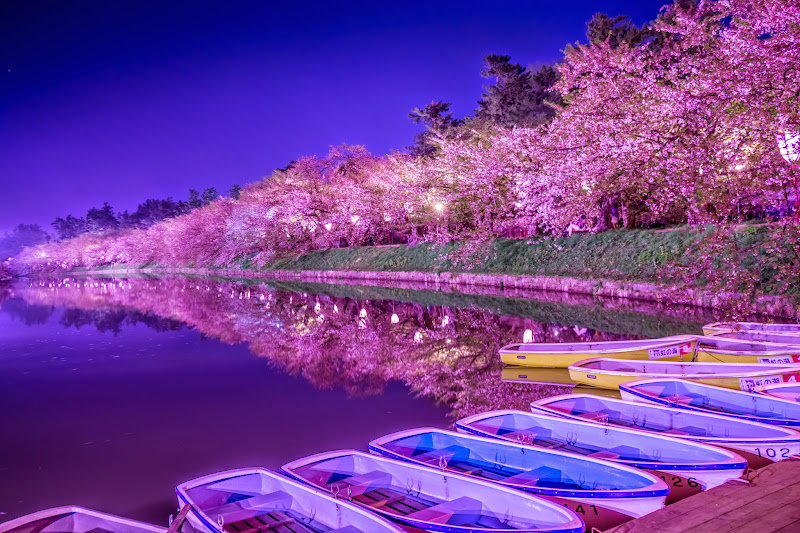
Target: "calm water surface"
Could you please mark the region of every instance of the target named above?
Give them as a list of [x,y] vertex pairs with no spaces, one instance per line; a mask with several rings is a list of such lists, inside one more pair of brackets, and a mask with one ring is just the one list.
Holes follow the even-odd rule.
[[[0,289],[0,507],[0,522],[47,507],[76,504],[163,525],[176,506],[172,487],[183,481],[218,470],[259,465],[274,469],[291,460],[316,452],[344,448],[366,449],[367,442],[386,433],[419,426],[451,427],[455,419],[488,409],[527,407],[530,400],[571,391],[571,385],[513,381],[503,374],[496,349],[509,342],[519,341],[529,328],[537,342],[550,342],[653,337],[679,333],[698,333],[701,325],[716,318],[697,310],[664,309],[628,302],[602,302],[550,294],[535,299],[497,295],[470,296],[432,291],[301,284],[272,284],[177,277],[159,278],[76,279],[21,282]],[[537,381],[533,370],[527,379]]]

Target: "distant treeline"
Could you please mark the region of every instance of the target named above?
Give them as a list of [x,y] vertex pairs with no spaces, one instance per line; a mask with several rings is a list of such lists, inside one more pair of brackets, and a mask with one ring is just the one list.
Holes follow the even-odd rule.
[[[46,243],[52,240],[64,240],[73,238],[88,232],[101,232],[119,229],[145,229],[160,221],[189,213],[194,209],[206,206],[219,197],[218,189],[211,187],[204,189],[202,193],[191,188],[187,200],[174,200],[171,196],[164,199],[148,199],[138,205],[137,209],[132,212],[126,211],[118,212],[107,202],[100,208],[90,208],[84,216],[77,217],[70,214],[65,217],[57,217],[51,224],[54,231],[53,236],[38,224],[20,224],[0,238],[0,261],[18,255],[25,247]],[[229,191],[229,196],[234,199],[238,199],[241,189],[240,185],[234,185]]]

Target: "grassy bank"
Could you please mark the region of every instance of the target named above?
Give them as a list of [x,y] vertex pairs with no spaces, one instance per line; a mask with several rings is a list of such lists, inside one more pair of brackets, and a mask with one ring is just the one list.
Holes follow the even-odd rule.
[[687,249],[701,237],[701,232],[686,227],[668,231],[640,230],[620,230],[594,234],[577,234],[561,238],[499,239],[470,252],[459,250],[462,244],[452,243],[439,247],[427,244],[410,247],[403,246],[385,247],[359,247],[313,251],[299,257],[276,261],[266,268],[272,270],[346,270],[381,271],[466,272],[496,274],[563,276],[590,279],[652,280],[665,265],[682,259]]

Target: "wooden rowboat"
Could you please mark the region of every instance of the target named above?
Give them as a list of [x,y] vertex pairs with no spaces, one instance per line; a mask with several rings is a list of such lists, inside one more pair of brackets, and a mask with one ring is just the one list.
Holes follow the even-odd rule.
[[653,378],[677,378],[729,388],[748,391],[765,384],[797,381],[800,377],[800,365],[743,364],[729,363],[716,363],[649,361],[610,359],[587,359],[569,367],[570,377],[576,382],[601,388],[615,389],[627,382]]
[[786,365],[800,363],[800,344],[795,344],[764,342],[731,338],[727,338],[721,335],[712,335],[710,336],[698,336],[695,361],[700,362],[758,363]]
[[403,462],[396,461],[353,450],[345,450],[314,455],[288,463],[281,468],[282,472],[319,489],[325,490],[341,499],[347,499],[367,509],[408,526],[430,531],[483,533],[507,531],[578,533],[583,532],[584,524],[576,514],[563,506],[543,498],[484,481]]
[[800,403],[747,392],[737,391],[699,383],[675,379],[652,379],[622,384],[620,388],[623,400],[640,401],[695,411],[715,413],[740,419],[795,428],[800,428]]
[[506,364],[524,366],[565,368],[579,361],[593,357],[653,360],[690,360],[693,356],[695,344],[694,336],[687,335],[657,339],[571,343],[534,343],[510,344],[500,349],[501,360]]
[[728,480],[740,477],[747,463],[741,456],[731,451],[708,445],[658,434],[610,425],[603,426],[587,421],[570,420],[537,412],[505,410],[482,413],[456,421],[457,430],[477,435],[593,457],[647,470],[660,477],[670,485],[671,492],[667,504],[700,491],[718,486]]
[[574,382],[570,378],[568,369],[564,368],[537,368],[512,365],[504,367],[501,372],[501,378],[502,382],[521,383],[523,382],[528,383],[546,385],[574,385]]
[[757,468],[778,460],[800,453],[800,433],[790,428],[753,422],[715,414],[697,412],[651,404],[586,395],[571,394],[543,399],[530,404],[533,411],[606,425],[626,427],[733,449],[747,459],[750,468]]
[[744,341],[780,344],[800,344],[800,335],[795,334],[775,333],[752,331],[722,331],[708,336],[716,337],[722,339],[735,339]]
[[75,506],[63,506],[32,513],[0,524],[0,532],[5,533],[157,533],[164,533],[168,530],[165,528]]
[[205,476],[178,485],[175,490],[180,505],[188,504],[192,506],[187,519],[195,531],[209,533],[270,533],[284,531],[299,533],[340,532],[345,533],[402,533],[402,529],[388,521],[347,502],[337,500],[322,492],[263,468],[244,468]]
[[[432,428],[423,428],[397,432],[372,441],[369,445],[370,451],[393,459],[479,478],[512,488],[554,498],[580,514],[589,530],[593,527],[602,530],[610,528],[663,507],[670,490],[664,481],[637,468],[609,462],[596,457],[578,456],[569,452]],[[585,511],[594,510],[588,517],[600,519],[590,524]]]
[[800,335],[800,324],[759,323],[751,322],[718,322],[714,323],[703,325],[703,331],[705,335],[710,335],[714,333],[732,331],[752,332],[778,334],[784,335],[789,334]]
[[764,385],[755,389],[755,392],[764,395],[777,398],[796,402],[800,402],[800,383],[779,383],[781,384]]

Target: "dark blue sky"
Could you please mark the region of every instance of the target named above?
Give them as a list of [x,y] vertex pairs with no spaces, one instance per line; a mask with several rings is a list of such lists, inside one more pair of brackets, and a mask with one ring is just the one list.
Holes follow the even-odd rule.
[[330,3],[217,0],[83,0],[77,1],[3,0],[0,11],[0,232],[24,221],[48,225],[56,216],[79,215],[106,200],[119,210],[130,209],[149,197],[185,198],[189,188],[215,187],[223,193],[234,183],[243,184],[257,180],[301,155],[324,154],[331,144],[364,144],[372,153],[385,153],[408,146],[418,128],[406,117],[410,109],[437,99],[452,102],[456,116],[472,113],[487,81],[479,76],[483,56],[490,53],[507,54],[525,66],[559,61],[566,43],[585,39],[585,24],[595,12],[630,15],[638,25],[655,18],[665,0],[525,1],[481,2],[460,1],[400,2],[383,1]]

